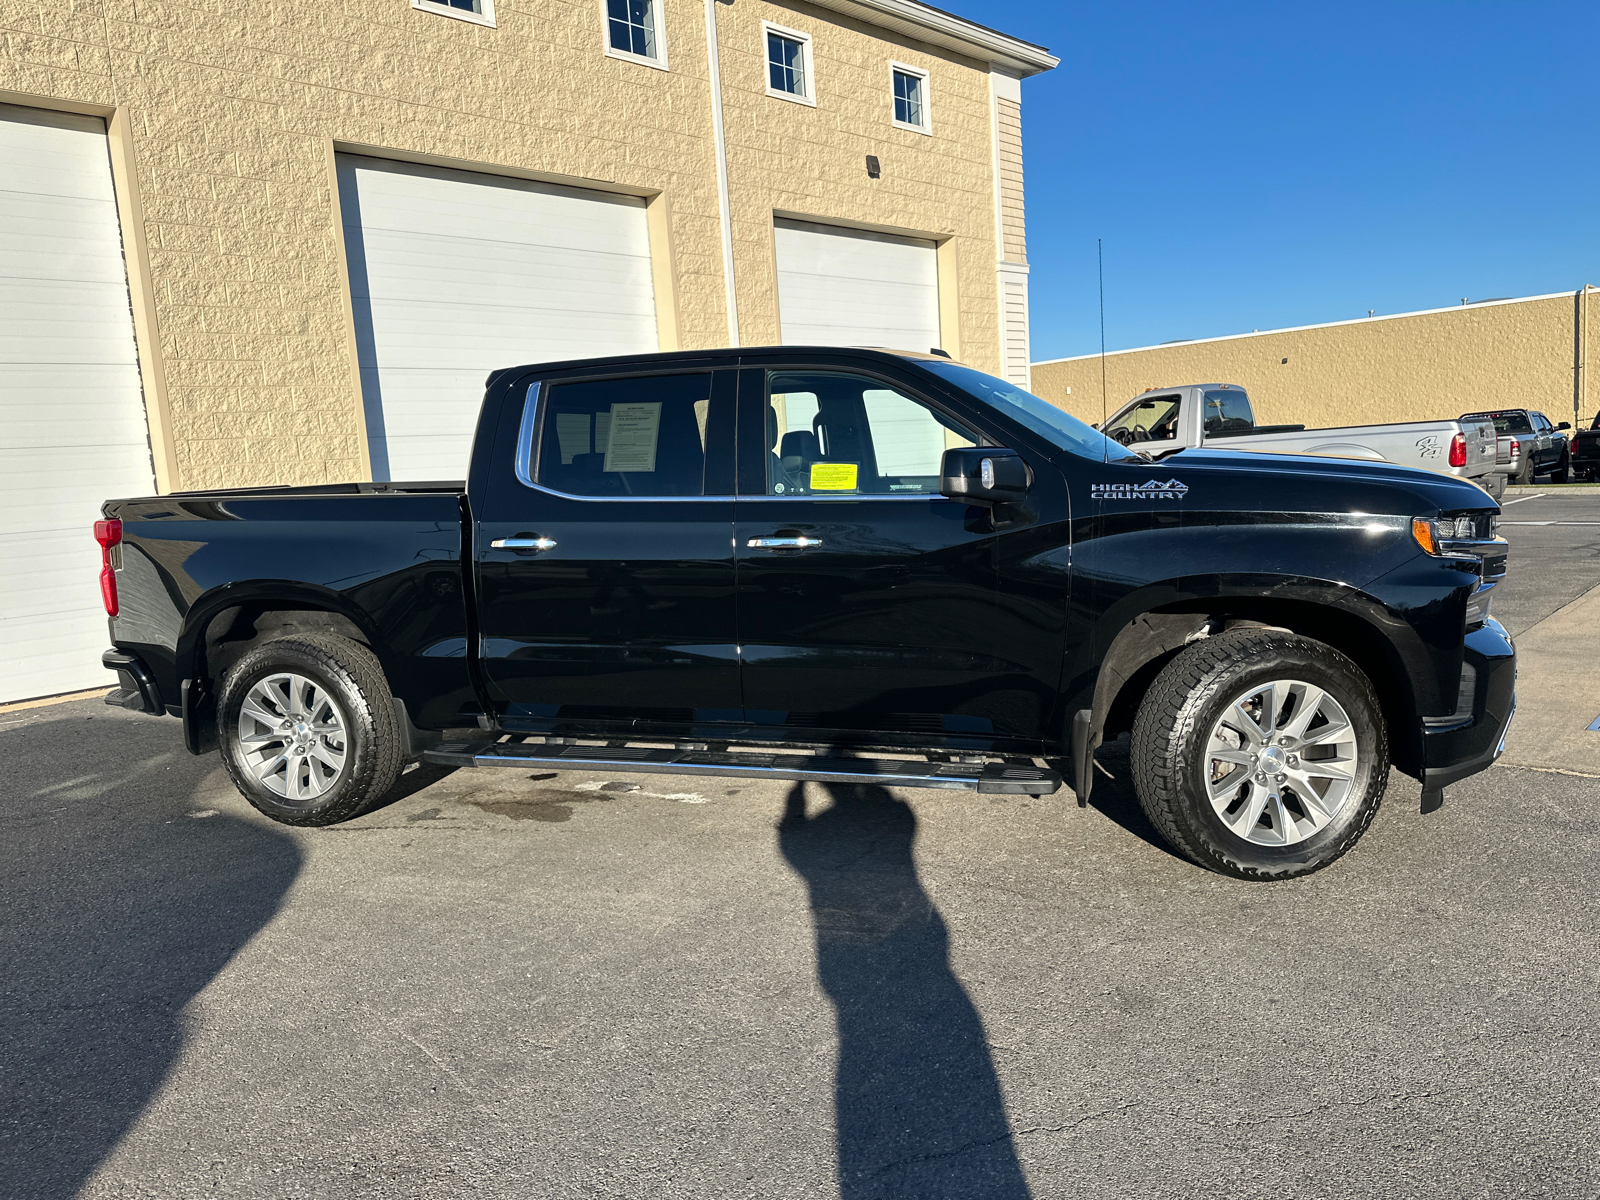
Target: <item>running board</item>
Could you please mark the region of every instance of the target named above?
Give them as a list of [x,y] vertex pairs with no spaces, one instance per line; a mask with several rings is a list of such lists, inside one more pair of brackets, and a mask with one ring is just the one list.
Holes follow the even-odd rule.
[[423,751],[424,762],[455,767],[502,767],[677,774],[979,791],[986,794],[1049,795],[1060,789],[1061,779],[1057,772],[1029,764],[998,762],[968,763],[838,757],[796,753],[746,752],[626,746],[618,747],[512,743],[445,742]]

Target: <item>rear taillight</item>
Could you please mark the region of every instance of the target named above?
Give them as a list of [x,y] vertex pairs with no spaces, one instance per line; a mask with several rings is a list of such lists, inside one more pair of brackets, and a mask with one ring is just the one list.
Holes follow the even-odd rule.
[[1451,467],[1464,467],[1467,463],[1466,441],[1464,433],[1456,433],[1453,438],[1449,448],[1448,462]]
[[1513,438],[1510,442],[1509,455],[1514,459],[1520,452],[1520,440]]
[[122,539],[122,523],[119,519],[98,520],[94,524],[94,537],[102,548],[102,570],[100,576],[100,584],[103,602],[107,614],[114,617],[118,615],[119,605],[115,572],[112,563],[112,549],[120,544]]

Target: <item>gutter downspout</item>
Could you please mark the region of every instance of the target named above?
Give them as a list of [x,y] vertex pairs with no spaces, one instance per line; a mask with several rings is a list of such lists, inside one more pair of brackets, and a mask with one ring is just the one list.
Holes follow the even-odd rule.
[[1574,369],[1575,373],[1573,435],[1582,427],[1582,413],[1588,411],[1586,358],[1587,342],[1587,299],[1593,285],[1585,284],[1579,293],[1577,302],[1575,352]]
[[726,305],[728,325],[728,344],[734,348],[740,345],[739,325],[736,299],[728,174],[725,142],[716,15],[717,0],[705,0],[705,14],[708,60],[708,70],[716,163]]

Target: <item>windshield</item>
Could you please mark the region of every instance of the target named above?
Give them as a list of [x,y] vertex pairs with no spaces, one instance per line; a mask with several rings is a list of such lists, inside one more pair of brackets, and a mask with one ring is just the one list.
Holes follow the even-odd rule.
[[979,398],[1058,447],[1098,460],[1139,461],[1138,457],[1083,422],[1050,403],[1003,380],[957,363],[922,360],[917,364],[959,388]]
[[1176,437],[1177,420],[1180,414],[1180,395],[1166,395],[1138,402],[1111,419],[1103,429],[1106,436],[1124,445],[1157,440],[1170,440]]

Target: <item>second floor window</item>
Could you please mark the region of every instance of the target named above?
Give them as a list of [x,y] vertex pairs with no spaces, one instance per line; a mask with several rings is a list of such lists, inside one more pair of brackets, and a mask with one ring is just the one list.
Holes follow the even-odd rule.
[[769,94],[776,94],[809,102],[815,102],[812,94],[809,37],[768,27],[767,34],[768,87]]
[[658,59],[657,0],[607,0],[609,44],[613,50],[647,59]]
[[925,72],[897,66],[892,71],[893,89],[894,123],[926,133],[929,127],[927,107],[927,76]]

